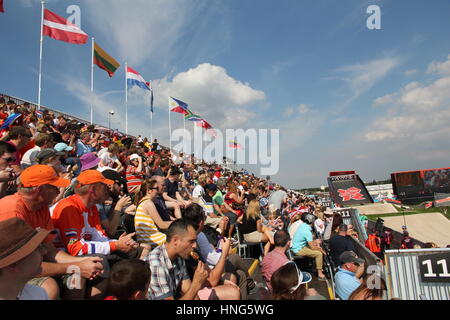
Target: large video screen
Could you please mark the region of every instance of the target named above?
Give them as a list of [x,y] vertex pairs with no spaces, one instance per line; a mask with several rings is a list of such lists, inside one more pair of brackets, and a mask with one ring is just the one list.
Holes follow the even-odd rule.
[[396,173],[396,179],[397,187],[413,187],[418,186],[423,187],[423,182],[419,171],[415,172],[401,173]]
[[448,192],[450,189],[450,169],[442,169],[430,170],[424,171],[424,187],[426,192]]

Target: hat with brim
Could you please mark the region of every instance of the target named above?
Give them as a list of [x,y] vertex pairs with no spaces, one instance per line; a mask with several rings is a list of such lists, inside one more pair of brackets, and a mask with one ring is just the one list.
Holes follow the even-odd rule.
[[13,218],[0,222],[0,269],[13,264],[21,260],[31,254],[44,240],[50,233],[54,233],[54,231],[50,231],[42,228],[33,229],[21,219],[17,218]]
[[299,269],[299,278],[300,284],[304,284],[309,283],[312,279],[312,275],[310,273],[301,271]]
[[101,160],[93,153],[87,153],[80,157],[81,165],[81,171],[89,170],[89,169],[93,168],[99,164]]
[[41,150],[36,156],[35,161],[39,162],[40,163],[53,157],[62,156],[66,154],[63,152],[59,152],[54,149],[49,148],[47,149]]
[[339,257],[339,258],[341,265],[347,263],[357,263],[361,265],[362,264],[365,262],[363,259],[359,258],[355,252],[351,251],[344,251]]
[[111,185],[114,184],[114,181],[106,178],[103,175],[103,174],[96,170],[88,170],[84,171],[76,178],[78,182],[82,185],[88,185],[98,183],[102,183],[107,185]]
[[328,207],[327,207],[325,211],[323,213],[326,215],[333,215],[334,214],[332,210]]
[[126,185],[126,179],[121,176],[117,171],[109,169],[108,169],[101,172],[103,176],[107,179],[111,180],[118,183],[119,184]]
[[137,154],[132,154],[130,157],[130,161],[137,159],[138,159],[141,157]]
[[51,166],[45,165],[34,165],[27,168],[21,173],[20,177],[20,181],[23,187],[27,188],[30,187],[34,187],[44,185],[52,185],[58,187],[68,187],[70,184],[70,180],[59,177],[56,172]]
[[73,147],[69,146],[65,143],[64,143],[60,142],[62,143],[57,143],[54,147],[55,150],[59,152],[73,151]]

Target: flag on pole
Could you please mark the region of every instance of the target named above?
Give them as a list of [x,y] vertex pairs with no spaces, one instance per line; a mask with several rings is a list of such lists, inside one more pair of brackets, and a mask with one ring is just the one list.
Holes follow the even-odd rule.
[[54,39],[75,44],[85,44],[88,39],[88,35],[84,32],[77,26],[69,22],[64,18],[54,13],[47,9],[44,10],[43,33],[44,36],[48,36]]
[[117,69],[120,65],[117,61],[108,54],[99,46],[95,43],[94,44],[94,64],[95,64],[100,68],[106,71],[109,75],[109,77],[112,77]]
[[3,4],[3,0],[0,0],[0,12],[4,12]]
[[235,141],[230,141],[229,147],[232,148],[239,149],[243,149],[243,147]]
[[200,116],[195,114],[188,110],[188,112],[189,113],[185,114],[185,120],[196,122],[198,122],[204,120]]
[[197,122],[196,121],[196,125],[205,129],[207,134],[211,135],[212,136],[217,136],[217,134],[215,130],[213,128],[208,122],[203,119],[201,121]]
[[173,112],[181,113],[185,115],[189,114],[190,112],[186,103],[180,100],[176,99],[172,97],[169,97],[169,107],[171,108],[170,111]]
[[153,104],[154,100],[153,91],[152,87],[151,82],[146,82],[146,84],[150,89],[151,93],[150,102],[150,108],[152,113],[154,112],[153,108]]
[[136,71],[133,69],[129,67],[127,67],[126,75],[127,81],[129,87],[133,86],[137,86],[143,89],[151,91],[150,90],[150,89],[143,77]]

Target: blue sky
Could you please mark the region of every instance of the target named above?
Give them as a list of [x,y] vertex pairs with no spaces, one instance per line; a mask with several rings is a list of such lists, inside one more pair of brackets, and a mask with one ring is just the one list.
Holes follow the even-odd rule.
[[[272,179],[289,187],[306,187],[324,185],[329,171],[356,170],[364,180],[387,179],[391,172],[449,166],[450,150],[450,40],[450,2],[446,0],[343,0],[339,1],[325,0],[240,0],[136,0],[132,1],[106,0],[59,1],[49,0],[45,7],[67,18],[66,8],[73,3],[81,7],[81,28],[96,39],[97,43],[123,65],[125,60],[147,80],[153,80],[155,95],[154,133],[163,144],[168,144],[167,96],[171,95],[189,103],[192,109],[217,128],[280,128],[280,171]],[[94,123],[108,125],[108,110],[115,110],[111,125],[124,131],[124,68],[120,68],[111,80],[103,70],[95,68],[95,94],[90,96],[90,45],[79,46],[57,41],[46,37],[44,43],[42,104],[89,120],[91,101],[95,102]],[[4,0],[6,13],[0,14],[1,60],[0,92],[37,102],[40,7],[40,0]],[[130,92],[129,119],[129,133],[150,136],[149,115],[141,92],[134,90]],[[368,5],[380,5],[382,30],[369,30],[366,26]],[[182,118],[173,113],[172,127],[182,127]]]

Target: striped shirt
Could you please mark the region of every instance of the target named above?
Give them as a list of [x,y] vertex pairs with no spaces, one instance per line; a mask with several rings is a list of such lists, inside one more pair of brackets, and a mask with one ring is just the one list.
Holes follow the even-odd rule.
[[155,246],[158,246],[164,244],[166,240],[166,235],[158,230],[157,226],[154,221],[145,211],[143,205],[148,201],[143,201],[138,207],[136,211],[135,218],[135,222],[136,238],[139,243],[143,243]]
[[131,165],[127,167],[126,172],[127,187],[129,192],[133,192],[143,183],[144,179],[144,177],[143,172],[139,172],[137,171],[137,167]]

